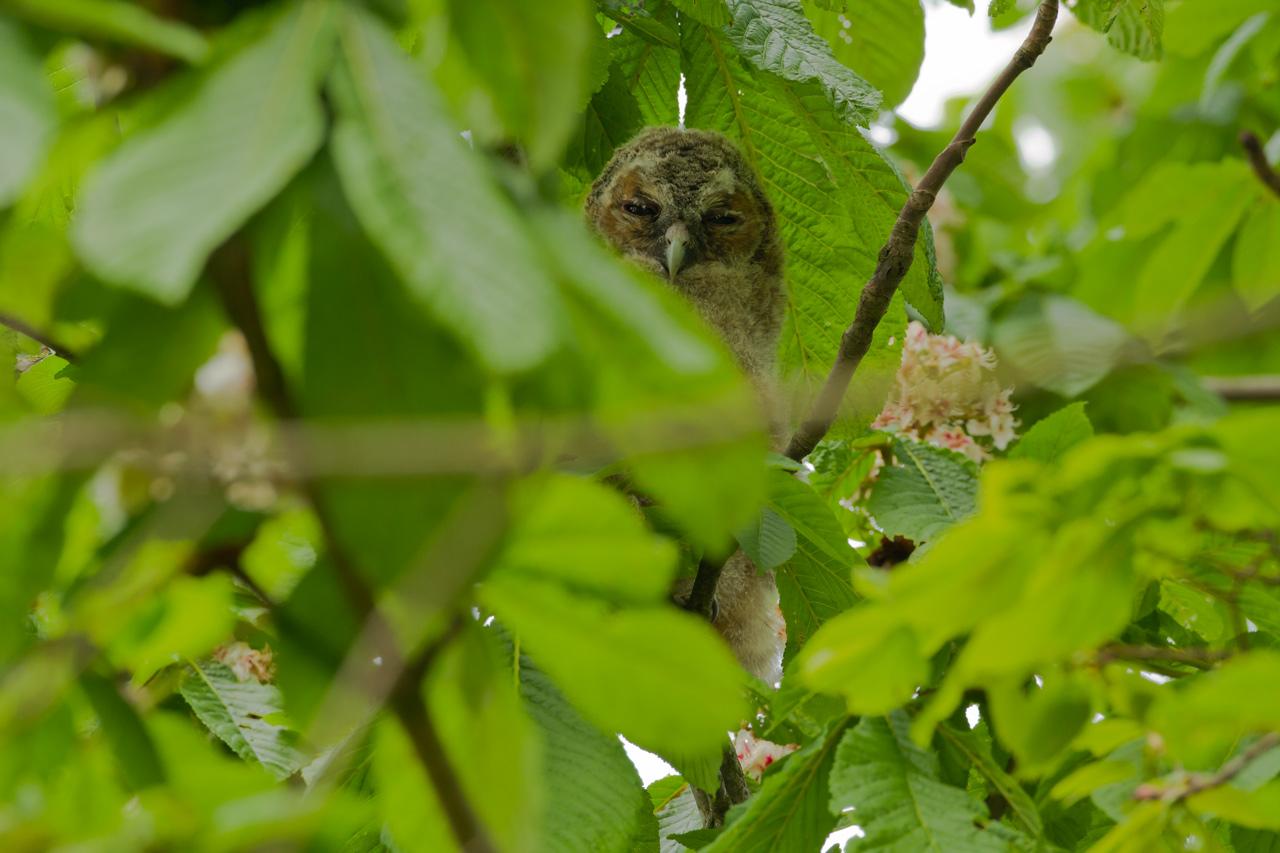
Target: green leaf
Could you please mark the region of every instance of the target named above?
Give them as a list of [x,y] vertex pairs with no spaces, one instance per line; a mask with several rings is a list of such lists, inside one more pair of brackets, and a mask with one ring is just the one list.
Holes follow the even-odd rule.
[[1078,19],[1094,29],[1107,34],[1108,42],[1118,49],[1144,60],[1160,59],[1162,55],[1162,38],[1164,26],[1164,0],[1081,0],[1071,8]]
[[925,20],[922,5],[912,0],[848,0],[842,9],[828,12],[807,4],[806,11],[816,33],[825,39],[836,59],[856,72],[883,94],[882,108],[890,109],[904,101],[915,83],[924,55]]
[[315,87],[331,53],[332,29],[329,5],[314,0],[289,7],[258,37],[220,63],[201,72],[192,94],[157,124],[139,131],[108,156],[87,179],[72,230],[73,244],[84,263],[102,278],[169,304],[180,302],[189,292],[210,253],[276,194],[311,157],[323,141],[325,119]]
[[673,30],[670,34],[671,41],[665,46],[655,44],[635,34],[630,28],[609,40],[614,58],[634,98],[645,125],[673,125],[679,122],[678,94],[681,72],[678,38]]
[[1195,812],[1205,812],[1232,823],[1255,829],[1280,830],[1280,781],[1276,781],[1255,790],[1245,791],[1230,785],[1222,785],[1193,795],[1187,799],[1187,806]]
[[1164,45],[1170,53],[1182,56],[1196,56],[1207,51],[1232,32],[1245,20],[1258,13],[1274,11],[1275,7],[1271,0],[1217,0],[1213,2],[1182,2],[1170,8],[1165,20]]
[[1249,309],[1256,310],[1280,295],[1280,227],[1280,200],[1270,196],[1260,196],[1247,214],[1235,241],[1232,259],[1233,285]]
[[519,693],[545,744],[545,782],[546,802],[538,848],[549,851],[576,850],[625,853],[638,827],[641,798],[647,801],[638,773],[626,755],[618,739],[589,725],[566,701],[555,686],[523,655],[518,662]]
[[[775,206],[787,252],[788,308],[780,349],[782,368],[814,383],[823,379],[835,356],[841,335],[854,312],[859,291],[875,269],[877,255],[908,192],[900,175],[855,128],[842,121],[817,83],[797,84],[769,74],[752,74],[743,64],[731,43],[711,29],[690,24],[683,29],[682,50],[688,100],[685,121],[688,126],[722,131],[734,139],[761,175],[766,192]],[[889,342],[905,334],[906,316],[896,296],[860,371],[860,381],[846,413],[866,424],[880,411],[900,358]],[[932,255],[929,233],[916,247],[916,259],[903,282],[902,292],[933,326],[941,327],[941,284]]]
[[785,520],[774,511],[766,507],[762,509],[757,521],[753,524],[739,531],[736,536],[738,544],[759,570],[765,571],[775,568],[790,559],[796,550],[796,533]]
[[1009,453],[1009,458],[1025,458],[1047,463],[1056,462],[1066,454],[1071,448],[1093,436],[1093,427],[1085,412],[1086,404],[1082,402],[1068,405],[1039,421],[1027,431]]
[[787,660],[800,649],[825,621],[851,607],[858,600],[852,586],[852,569],[862,560],[849,544],[830,508],[811,488],[786,472],[771,471],[769,506],[794,532],[795,552],[776,573],[780,602],[787,628]]
[[987,779],[993,789],[1009,804],[1013,818],[1023,831],[1034,837],[1039,837],[1043,832],[1043,823],[1035,802],[1018,781],[1011,776],[993,759],[990,746],[981,739],[975,731],[956,727],[949,724],[944,724],[937,729],[941,737],[958,749],[981,775]]
[[724,0],[671,0],[672,5],[680,11],[702,24],[714,27],[723,27],[731,22],[732,17]]
[[1135,770],[1131,762],[1103,760],[1088,763],[1073,771],[1054,785],[1049,795],[1070,805],[1091,795],[1094,791],[1107,786],[1130,780],[1134,777]]
[[849,851],[890,849],[955,853],[970,851],[1005,851],[1010,848],[1006,839],[984,827],[988,817],[985,806],[962,790],[940,782],[937,756],[915,745],[908,735],[909,721],[903,712],[895,712],[889,719],[865,717],[841,739],[830,778],[832,811],[837,813],[852,806],[865,837],[850,840]]
[[656,781],[649,786],[648,791],[658,823],[661,853],[684,853],[686,847],[670,837],[703,828],[703,819],[689,784],[679,776],[670,776]]
[[279,779],[284,779],[298,770],[306,759],[295,747],[296,735],[271,720],[282,713],[280,692],[276,687],[251,680],[242,683],[224,663],[210,661],[192,661],[181,682],[181,693],[193,711],[211,732],[243,759],[259,763]]
[[769,72],[794,83],[815,82],[820,86],[839,117],[847,123],[866,125],[873,119],[880,104],[879,93],[855,73],[841,64],[832,54],[830,47],[813,31],[799,0],[729,0],[734,20],[725,32],[728,40],[746,61],[761,71]]
[[501,197],[484,170],[448,122],[439,96],[378,20],[354,7],[343,10],[340,59],[331,87],[339,111],[334,133],[334,156],[347,196],[370,237],[380,246],[412,293],[493,369],[506,372],[529,368],[545,358],[561,337],[558,296],[539,255],[513,210]]
[[627,31],[650,45],[674,49],[678,47],[679,37],[676,31],[674,17],[668,14],[659,16],[652,14],[649,8],[632,0],[596,0],[597,8],[606,15],[620,23]]
[[86,675],[81,678],[80,684],[109,743],[129,790],[138,791],[166,783],[165,773],[155,746],[136,709],[123,698],[115,685],[108,679],[94,675]]
[[596,725],[608,731],[619,731],[643,748],[660,753],[699,753],[721,743],[725,735],[742,717],[741,676],[731,654],[705,622],[670,607],[613,611],[598,601],[574,595],[554,585],[508,577],[493,577],[481,588],[481,600],[495,611],[504,625],[516,635],[533,660],[551,676],[578,710]]
[[21,373],[14,384],[19,395],[27,402],[36,413],[46,415],[54,414],[62,410],[75,387],[75,383],[68,376],[60,375],[69,363],[56,355],[48,355],[40,359]]
[[39,59],[27,44],[23,32],[10,21],[0,17],[0,148],[5,152],[0,161],[0,210],[18,197],[28,180],[32,178],[44,157],[46,142],[54,127],[55,116],[53,95],[42,73]]
[[826,732],[797,752],[787,757],[784,765],[766,778],[761,789],[745,803],[736,807],[727,818],[726,828],[709,847],[703,848],[709,853],[765,853],[819,849],[822,841],[834,827],[837,818],[827,807],[832,794],[828,789],[828,780],[840,741],[849,721],[842,718],[828,728]]
[[[1164,689],[1149,716],[1149,724],[1165,738],[1170,754],[1181,759],[1192,767],[1201,766],[1216,759],[1220,750],[1231,745],[1235,739],[1249,733],[1280,729],[1280,695],[1272,687],[1280,676],[1280,651],[1259,649],[1232,658],[1216,670],[1198,675],[1176,691]],[[1240,703],[1238,698],[1249,696],[1251,701]]]
[[626,497],[600,484],[567,476],[557,476],[542,482],[532,481],[515,493],[514,522],[506,548],[499,557],[497,570],[514,578],[555,581],[575,591],[601,597],[618,603],[651,604],[663,602],[669,590],[677,559],[675,544],[648,531],[641,515]]
[[456,849],[456,843],[438,797],[401,724],[392,716],[378,722],[374,737],[372,776],[378,795],[374,800],[383,819],[386,831],[395,842],[395,849],[411,853],[434,853]]
[[592,21],[590,0],[560,0],[535,4],[501,2],[497,0],[449,0],[449,18],[455,40],[467,54],[471,68],[485,84],[509,132],[524,143],[531,166],[538,171],[552,165],[561,152],[589,90],[587,59],[599,30]]
[[896,464],[882,469],[873,487],[867,508],[880,528],[890,535],[901,535],[918,542],[931,541],[948,527],[973,513],[976,505],[977,469],[973,462],[960,454],[930,445],[894,438],[893,449]]
[[1008,12],[1016,7],[1017,0],[992,0],[988,9],[988,14],[990,18],[995,18]]
[[593,94],[582,117],[581,125],[569,140],[569,149],[565,157],[565,168],[584,182],[588,182],[601,173],[616,149],[637,133],[647,123],[628,84],[631,78],[622,65],[615,61],[602,88]]
[[1118,364],[1123,362],[1132,344],[1129,336],[1117,323],[1094,313],[1079,303],[1063,297],[1051,296],[1040,299],[1024,300],[996,326],[993,341],[1001,363],[1010,365],[1024,380],[1066,397],[1074,397],[1088,390],[1100,381]]
[[0,0],[0,8],[40,25],[80,35],[99,38],[136,46],[191,63],[201,63],[209,54],[209,45],[198,30],[176,21],[158,17],[140,5],[122,0]]

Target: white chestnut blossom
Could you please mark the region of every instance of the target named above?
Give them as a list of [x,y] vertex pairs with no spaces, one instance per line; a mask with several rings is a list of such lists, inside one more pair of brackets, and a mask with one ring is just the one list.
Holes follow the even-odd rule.
[[993,352],[974,342],[962,342],[953,336],[929,334],[921,324],[913,321],[909,324],[904,343],[901,363],[892,394],[871,427],[891,431],[910,439],[963,453],[977,463],[991,458],[992,450],[1004,450],[1017,436],[1018,420],[1013,416],[1012,389],[1000,387],[995,374],[996,360]]

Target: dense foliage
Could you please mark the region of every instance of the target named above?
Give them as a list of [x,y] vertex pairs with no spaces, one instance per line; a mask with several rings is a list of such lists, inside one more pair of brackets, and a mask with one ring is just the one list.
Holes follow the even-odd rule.
[[[948,142],[966,104],[954,102],[940,128],[915,127],[893,113],[912,90],[925,50],[920,0],[150,0],[0,0],[0,358],[15,374],[0,385],[0,845],[5,849],[260,849],[580,851],[813,851],[836,829],[857,825],[849,850],[1277,851],[1280,830],[1280,409],[1215,393],[1280,370],[1280,197],[1237,140],[1252,129],[1280,160],[1280,13],[1273,0],[1077,0],[1066,5],[1047,53],[1009,91],[939,199],[836,427],[801,466],[773,453],[754,392],[723,347],[672,291],[617,261],[587,233],[576,207],[615,147],[646,125],[680,123],[730,134],[761,174],[786,239],[788,308],[780,359],[795,421],[827,370],[910,184]],[[672,580],[736,546],[776,573],[788,634],[781,685],[750,680],[709,625],[669,601]],[[726,734],[747,726],[760,756],[750,798],[707,829],[692,788],[715,792]],[[616,734],[664,758],[680,773],[644,786]],[[991,0],[994,27],[1027,27],[1032,0]],[[1034,136],[1052,141],[1051,158],[1027,157]]]

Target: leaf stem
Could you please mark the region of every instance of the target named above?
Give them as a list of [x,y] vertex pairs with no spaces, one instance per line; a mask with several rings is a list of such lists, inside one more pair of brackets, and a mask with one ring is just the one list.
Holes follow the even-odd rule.
[[44,346],[69,363],[75,363],[80,360],[77,353],[49,334],[32,326],[19,318],[8,313],[0,312],[0,324]]
[[1019,75],[1031,67],[1048,45],[1058,12],[1058,0],[1042,0],[1031,30],[1008,64],[979,100],[947,146],[938,154],[905,203],[879,256],[876,269],[861,294],[854,319],[843,335],[837,357],[816,400],[786,449],[786,455],[797,462],[808,455],[826,434],[835,420],[851,378],[870,347],[875,329],[886,313],[895,292],[911,265],[919,229],[946,180],[962,162],[968,149],[976,140],[976,134],[1000,98]]

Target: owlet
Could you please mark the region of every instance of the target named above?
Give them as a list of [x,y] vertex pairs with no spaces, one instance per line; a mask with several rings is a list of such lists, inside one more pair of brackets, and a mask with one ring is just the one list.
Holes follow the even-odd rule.
[[[663,127],[646,129],[617,151],[594,184],[585,202],[588,223],[627,259],[663,278],[689,299],[707,323],[717,330],[762,394],[769,398],[784,304],[782,246],[771,205],[761,189],[759,179],[732,141],[717,133]],[[778,678],[784,632],[773,574],[761,572],[740,552],[726,566],[717,587],[715,624],[747,670],[771,683]],[[687,594],[688,583],[675,593]]]

